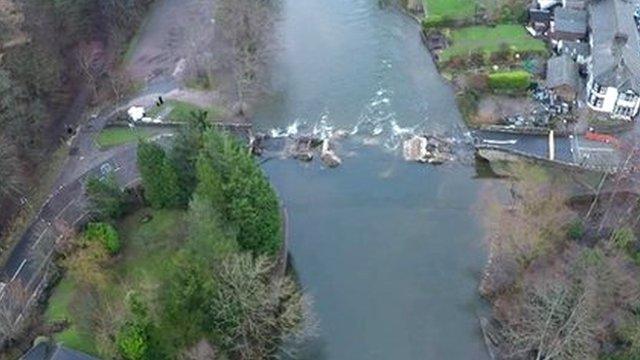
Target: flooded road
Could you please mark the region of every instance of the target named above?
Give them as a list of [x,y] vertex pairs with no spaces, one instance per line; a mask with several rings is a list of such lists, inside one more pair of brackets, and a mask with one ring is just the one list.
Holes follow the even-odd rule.
[[487,359],[476,315],[483,306],[476,290],[485,259],[481,229],[475,218],[478,192],[487,180],[477,180],[474,166],[457,163],[434,167],[404,162],[401,158],[400,140],[404,134],[423,131],[461,135],[462,122],[450,88],[442,81],[420,41],[418,25],[397,11],[380,6],[377,0],[285,0],[279,30],[281,44],[273,71],[272,96],[259,107],[255,120],[258,129],[283,133],[314,132],[320,136],[342,129],[351,135],[336,146],[344,164],[336,169],[326,169],[317,161],[306,164],[291,160],[273,160],[265,162],[264,167],[282,197],[290,216],[290,250],[296,270],[303,285],[313,297],[320,324],[319,336],[304,348],[302,359]]

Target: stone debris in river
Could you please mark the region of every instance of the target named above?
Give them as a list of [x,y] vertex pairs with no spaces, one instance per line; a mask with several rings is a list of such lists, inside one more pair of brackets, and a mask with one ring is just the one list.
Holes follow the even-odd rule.
[[341,165],[342,161],[336,154],[332,148],[329,140],[325,139],[322,144],[321,159],[326,166],[332,168],[337,167]]
[[292,157],[298,160],[308,162],[313,160],[314,154],[313,149],[318,146],[319,142],[316,138],[303,136],[294,140],[294,144],[292,150]]
[[433,136],[421,136],[415,135],[403,142],[403,155],[406,161],[410,161],[433,164],[440,164],[453,159],[451,144],[449,141]]

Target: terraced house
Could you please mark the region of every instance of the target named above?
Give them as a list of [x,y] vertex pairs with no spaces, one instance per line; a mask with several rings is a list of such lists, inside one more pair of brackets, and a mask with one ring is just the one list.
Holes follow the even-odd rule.
[[591,60],[588,65],[587,100],[588,106],[595,111],[609,114],[613,118],[631,120],[637,115],[640,105],[640,36],[638,32],[638,23],[634,15],[638,6],[638,2],[623,0],[600,0],[592,3],[590,7],[590,30]]

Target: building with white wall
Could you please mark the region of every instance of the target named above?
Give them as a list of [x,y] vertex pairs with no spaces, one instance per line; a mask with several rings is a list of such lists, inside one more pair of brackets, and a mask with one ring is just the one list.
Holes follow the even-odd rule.
[[631,120],[636,116],[640,107],[640,35],[633,15],[637,5],[633,2],[625,0],[601,0],[593,2],[590,6],[590,29],[591,60],[588,65],[587,103],[590,108],[595,111],[608,114],[613,118]]

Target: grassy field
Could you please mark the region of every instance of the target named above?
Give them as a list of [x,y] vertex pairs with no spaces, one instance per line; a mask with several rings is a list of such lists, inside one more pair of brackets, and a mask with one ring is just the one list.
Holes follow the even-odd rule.
[[543,41],[531,37],[521,25],[499,25],[495,27],[479,26],[468,27],[454,30],[451,33],[452,45],[444,50],[441,55],[440,59],[445,62],[454,56],[465,55],[478,50],[488,53],[497,52],[500,48],[502,44],[507,44],[513,51],[538,51],[542,52],[546,51],[546,47]]
[[[133,288],[145,290],[156,288],[166,269],[166,265],[170,258],[186,235],[186,227],[184,219],[185,212],[180,210],[157,210],[143,209],[123,219],[117,226],[123,246],[121,253],[116,260],[106,270],[112,282],[108,286],[108,301],[112,307],[117,308],[125,299],[127,290]],[[49,323],[66,320],[70,325],[65,331],[55,334],[55,340],[63,343],[67,346],[94,355],[98,355],[94,338],[84,325],[90,323],[92,304],[85,301],[88,297],[77,287],[73,278],[65,276],[52,293],[45,314],[45,320]],[[146,214],[152,218],[144,224],[140,221]]]
[[102,149],[121,145],[147,139],[153,136],[163,132],[162,129],[158,129],[138,127],[134,128],[118,127],[104,128],[99,134],[96,139],[97,144]]
[[430,16],[438,16],[453,19],[461,19],[473,16],[475,11],[476,1],[470,0],[423,0],[423,4],[427,18]]
[[183,122],[190,117],[192,112],[197,111],[207,111],[208,115],[206,120],[213,121],[218,120],[222,114],[220,110],[214,107],[204,108],[185,102],[174,100],[167,100],[161,107],[154,107],[147,112],[148,116],[155,117],[168,111],[169,112],[164,119],[167,121],[179,122]]

